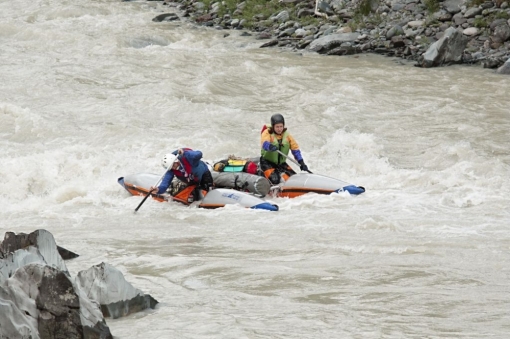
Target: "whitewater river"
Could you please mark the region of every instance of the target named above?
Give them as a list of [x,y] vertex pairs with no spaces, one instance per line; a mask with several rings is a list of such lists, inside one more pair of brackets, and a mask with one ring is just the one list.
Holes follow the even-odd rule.
[[[72,274],[104,261],[120,269],[131,283],[160,301],[156,309],[107,322],[115,338],[507,338],[510,330],[510,118],[508,97],[510,78],[476,67],[453,67],[424,70],[398,60],[373,55],[354,57],[327,57],[314,54],[258,48],[261,42],[235,31],[195,28],[184,23],[154,23],[151,19],[162,12],[161,3],[102,1],[73,2],[64,0],[0,0],[0,231],[29,232],[42,228],[53,233],[58,244],[81,255],[67,264]],[[274,112],[283,114],[311,171],[366,187],[367,193],[354,197],[342,193],[329,196],[309,195],[294,199],[273,199],[280,207],[280,212],[254,211],[235,207],[207,210],[148,200],[136,214],[132,213],[142,198],[130,196],[116,181],[121,176],[141,172],[164,173],[159,159],[181,145],[202,150],[207,161],[219,160],[229,155],[252,156],[258,155],[260,130]]]

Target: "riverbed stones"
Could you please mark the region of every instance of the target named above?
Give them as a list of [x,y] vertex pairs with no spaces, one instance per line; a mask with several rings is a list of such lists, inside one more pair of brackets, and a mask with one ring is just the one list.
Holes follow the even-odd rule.
[[[248,6],[245,2],[237,0],[226,8],[224,3],[216,2],[204,7],[202,13],[188,0],[175,0],[199,25],[213,26],[219,29],[240,29],[247,26],[257,33],[256,38],[272,39],[260,47],[278,46],[290,50],[298,50],[306,47],[309,51],[325,54],[345,55],[347,53],[379,53],[389,56],[394,55],[410,60],[421,62],[426,51],[439,40],[443,41],[444,33],[450,28],[456,29],[469,43],[462,52],[463,58],[438,63],[444,65],[463,62],[481,64],[482,60],[491,59],[491,67],[495,62],[499,68],[510,55],[509,41],[510,27],[510,12],[507,1],[489,0],[482,2],[475,2],[468,0],[452,0],[438,1],[435,8],[430,7],[431,2],[421,0],[409,0],[363,1],[367,14],[360,14],[360,1],[326,0],[313,1],[309,0],[267,0],[271,3],[277,1],[283,8],[272,13],[262,12],[257,13],[257,9],[250,8],[253,13],[250,18],[244,17],[237,25],[233,24]],[[346,33],[358,34],[367,38],[362,40],[336,41],[337,35]],[[479,51],[483,54],[483,58],[471,56]],[[203,21],[200,16],[208,13],[207,20]],[[503,57],[490,57],[498,53],[503,53]],[[220,10],[226,14],[219,18]],[[401,35],[404,39],[392,39]],[[338,47],[353,47],[348,49]],[[285,25],[292,22],[291,26]],[[451,57],[451,52],[446,54]],[[501,25],[506,25],[497,29]]]

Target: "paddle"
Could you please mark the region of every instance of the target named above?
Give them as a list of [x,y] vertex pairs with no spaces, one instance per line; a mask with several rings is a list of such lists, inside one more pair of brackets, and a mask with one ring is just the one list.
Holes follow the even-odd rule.
[[[138,210],[144,203],[154,190],[154,189],[148,192],[148,193],[136,208],[134,211],[135,214]],[[173,162],[167,169],[163,175],[156,183],[154,186],[156,188],[163,179],[166,174],[166,172],[173,166]]]
[[[278,150],[275,152],[277,152],[281,155],[283,156],[288,160],[290,160],[298,166],[300,167],[301,166],[298,162],[284,154],[284,153]],[[311,171],[307,170],[310,174],[314,174]]]

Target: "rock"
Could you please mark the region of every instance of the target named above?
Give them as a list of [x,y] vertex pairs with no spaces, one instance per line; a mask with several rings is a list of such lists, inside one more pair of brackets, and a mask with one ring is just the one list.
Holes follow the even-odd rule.
[[496,73],[501,74],[503,74],[510,75],[510,57],[502,66],[497,69]]
[[440,13],[442,14],[438,15],[437,20],[442,22],[451,21],[453,16],[452,15],[451,13],[446,12],[444,13]]
[[499,67],[502,66],[502,62],[499,59],[495,58],[488,58],[481,62],[483,68],[485,68],[494,69]]
[[492,8],[494,7],[494,3],[491,1],[486,1],[479,6],[484,9]]
[[278,40],[276,39],[274,39],[260,46],[260,48],[270,47],[274,46],[278,44]]
[[405,5],[401,3],[394,3],[391,8],[392,11],[397,12],[402,11],[400,10],[404,9]]
[[76,278],[76,284],[85,291],[88,298],[100,304],[102,312],[105,317],[117,318],[149,308],[155,308],[157,301],[149,295],[144,294],[143,292],[135,288],[129,283],[125,279],[122,273],[111,265],[104,263],[92,267],[87,270],[79,272]]
[[262,32],[256,36],[256,39],[260,40],[263,39],[270,39],[272,36],[273,35],[269,32],[266,31]]
[[337,15],[340,17],[338,18],[346,19],[350,19],[354,17],[355,15],[356,14],[352,11],[348,9],[343,9],[339,11],[338,10]]
[[334,15],[335,13],[332,7],[325,1],[319,1],[317,5],[317,9],[321,11],[319,12],[325,13],[328,15]]
[[79,257],[79,255],[71,251],[57,245],[57,250],[63,260],[68,260],[73,259]]
[[[72,282],[67,274],[52,267],[40,264],[28,264],[18,269],[15,274],[0,286],[0,310],[2,310],[0,320],[0,338],[56,338],[83,338],[87,339],[98,338],[111,339],[112,336],[97,305],[85,298],[83,294]],[[6,304],[9,310],[3,310]]]
[[164,13],[166,14],[161,14],[153,18],[152,21],[155,22],[172,21],[179,20],[179,18],[176,13]]
[[278,34],[278,38],[287,37],[289,37],[293,35],[296,30],[295,28],[289,28],[283,31]]
[[419,27],[424,26],[425,22],[426,21],[420,20],[416,20],[414,21],[410,21],[407,23],[408,27],[412,28],[416,28]]
[[493,21],[492,21],[490,25],[490,29],[493,30],[497,27],[497,26],[502,25],[507,23],[507,20],[505,19],[497,19]]
[[492,40],[497,43],[502,43],[506,41],[510,38],[510,26],[506,24],[502,24],[495,27],[493,37],[492,35]]
[[405,47],[405,43],[403,37],[401,36],[395,36],[391,38],[391,46],[393,46],[395,48]]
[[404,31],[403,29],[400,25],[396,25],[391,28],[390,28],[386,34],[386,38],[390,40],[393,36],[397,36],[404,35]]
[[352,33],[352,29],[348,26],[343,26],[345,27],[341,27],[335,32],[338,33]]
[[302,18],[307,16],[311,16],[314,15],[314,11],[313,9],[303,8],[298,11],[297,16],[298,18]]
[[463,34],[469,36],[475,36],[479,34],[479,32],[478,28],[474,27],[471,27],[463,30]]
[[465,4],[465,1],[463,0],[448,0],[442,3],[446,11],[452,14],[456,14],[460,12],[461,12],[461,6]]
[[358,33],[344,33],[340,34],[333,34],[323,37],[321,37],[313,41],[308,47],[311,50],[323,54],[327,53],[330,50],[339,46],[345,42],[352,42],[356,40],[361,35]]
[[329,55],[351,55],[359,53],[361,53],[361,50],[352,46],[341,46],[330,50],[325,54]]
[[476,16],[481,14],[483,10],[482,8],[477,7],[474,7],[470,8],[465,12],[464,17],[470,19],[468,18],[473,18]]
[[307,31],[305,29],[299,28],[300,29],[296,29],[296,31],[294,33],[296,37],[301,38],[306,36],[307,35]]
[[426,67],[433,67],[461,62],[463,51],[467,43],[467,39],[453,27],[446,30],[442,38],[431,45],[425,53],[423,53],[418,62],[417,66]]
[[452,18],[455,24],[455,25],[460,26],[468,21],[467,20],[466,17],[465,19],[462,13],[458,13],[454,15],[453,18]]
[[205,14],[200,16],[199,16],[195,18],[195,21],[198,23],[203,23],[208,22],[212,20],[213,20],[213,18],[211,14]]
[[288,11],[281,11],[281,12],[277,14],[274,18],[275,21],[281,22],[285,22],[289,20],[290,18],[290,16]]
[[[22,233],[16,234],[12,232],[5,232],[4,239],[0,245],[0,259],[6,257],[20,249],[26,249],[31,246],[37,249],[31,252],[32,253],[38,252],[43,261],[36,261],[41,262],[58,269],[67,272],[67,268],[57,249],[56,243],[52,234],[46,230],[40,229],[42,230],[37,230],[29,234]],[[22,266],[22,261],[20,261],[20,266],[14,268],[13,272],[18,268]],[[18,254],[18,257],[25,257],[25,254]],[[0,273],[0,282],[2,281],[2,277]],[[26,258],[23,263],[28,263]]]
[[[307,39],[308,37],[304,39],[300,41],[299,41],[296,47],[300,49],[304,49],[305,48],[311,43],[312,39]],[[311,37],[310,35],[309,37]]]

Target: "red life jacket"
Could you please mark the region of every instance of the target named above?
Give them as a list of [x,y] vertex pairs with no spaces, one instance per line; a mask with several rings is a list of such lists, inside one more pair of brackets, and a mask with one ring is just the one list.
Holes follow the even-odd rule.
[[[192,167],[188,160],[184,157],[184,154],[177,157],[183,166],[184,170],[184,177],[183,174],[180,170],[172,170],[175,175],[180,178],[184,178],[188,183],[192,181],[197,182],[198,182],[198,178],[194,177],[192,173]],[[191,150],[193,150],[189,148],[182,148],[183,152],[185,152]]]

